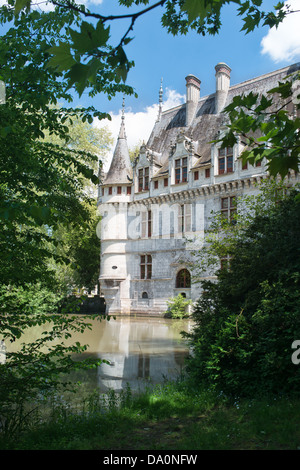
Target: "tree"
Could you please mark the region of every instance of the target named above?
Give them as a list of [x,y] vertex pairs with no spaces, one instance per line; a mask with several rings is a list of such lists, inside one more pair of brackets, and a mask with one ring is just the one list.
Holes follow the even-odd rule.
[[167,301],[168,309],[165,313],[165,316],[168,317],[175,319],[181,319],[189,317],[189,315],[188,306],[192,303],[190,299],[186,299],[182,294],[179,294],[175,297],[171,298]]
[[[193,353],[189,363],[189,371],[199,383],[205,384],[231,396],[252,396],[267,393],[297,393],[299,389],[300,371],[291,361],[292,343],[300,334],[299,302],[300,274],[300,262],[297,235],[299,228],[299,189],[292,189],[287,196],[278,185],[275,194],[272,185],[270,193],[273,198],[268,198],[265,191],[265,210],[260,211],[262,199],[258,205],[251,203],[251,213],[243,225],[241,216],[235,237],[219,237],[216,246],[218,255],[222,244],[231,262],[216,272],[216,281],[202,281],[203,294],[195,307],[192,317],[195,322],[195,327],[189,336]],[[280,198],[278,189],[282,191]]]
[[[104,115],[93,108],[75,109],[57,106],[58,102],[71,103],[71,96],[65,88],[61,74],[45,66],[49,56],[47,51],[57,38],[62,38],[65,25],[77,20],[73,12],[39,14],[33,12],[16,19],[14,26],[0,39],[1,77],[6,84],[6,103],[0,106],[0,233],[1,262],[0,269],[0,342],[5,341],[7,348],[6,361],[0,365],[0,431],[10,434],[22,428],[39,398],[55,391],[61,374],[67,372],[72,367],[87,367],[92,361],[75,363],[73,355],[86,349],[79,343],[67,345],[64,340],[70,340],[73,331],[81,332],[90,325],[77,316],[69,313],[77,311],[67,306],[62,315],[57,315],[59,295],[54,269],[49,260],[65,262],[65,254],[57,251],[58,241],[53,235],[58,228],[70,224],[82,227],[90,222],[91,197],[86,188],[86,181],[98,182],[97,172],[99,156],[89,151],[74,149],[68,124],[77,119],[92,122],[93,117]],[[25,331],[40,325],[46,328],[41,337],[20,347],[17,352],[10,351],[9,345],[17,339],[21,342]],[[0,20],[4,21],[12,14],[6,9],[1,9]]]
[[84,288],[91,292],[98,284],[100,261],[100,238],[98,234],[100,217],[97,213],[96,208],[96,201],[94,201],[88,206],[89,217],[87,222],[83,225],[79,225],[71,223],[66,226],[60,225],[53,235],[57,244],[57,252],[66,262],[59,262],[51,261],[54,265],[53,270],[58,283],[59,288],[66,294],[74,292],[80,293]]
[[130,160],[133,164],[135,160],[139,154],[140,148],[142,146],[143,142],[141,140],[131,148],[129,148],[129,152]]
[[[90,180],[83,177],[83,186],[85,194],[89,195],[91,201],[85,201],[84,204],[88,215],[85,224],[80,224],[71,221],[67,224],[59,224],[52,234],[55,246],[52,248],[58,260],[50,259],[50,265],[58,284],[58,288],[64,293],[69,294],[74,291],[81,292],[85,287],[89,292],[97,286],[98,282],[100,259],[100,239],[97,231],[100,217],[97,213],[97,197],[98,187]],[[113,142],[112,134],[106,127],[99,129],[75,116],[65,122],[69,129],[67,141],[57,137],[46,135],[43,141],[55,143],[63,150],[65,147],[82,153],[81,160],[85,164],[85,155],[93,154],[99,158],[90,164],[95,173],[106,158],[107,154]]]

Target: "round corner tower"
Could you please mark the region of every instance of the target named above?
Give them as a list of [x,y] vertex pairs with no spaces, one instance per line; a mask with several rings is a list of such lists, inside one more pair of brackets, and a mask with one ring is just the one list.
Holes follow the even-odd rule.
[[124,102],[120,129],[115,149],[109,170],[100,186],[100,195],[98,208],[102,217],[101,224],[101,246],[100,287],[106,302],[106,313],[110,314],[117,313],[123,314],[130,313],[129,283],[127,269],[126,243],[127,241],[127,222],[128,204],[131,200],[132,180],[132,168],[130,160],[125,131],[124,114]]

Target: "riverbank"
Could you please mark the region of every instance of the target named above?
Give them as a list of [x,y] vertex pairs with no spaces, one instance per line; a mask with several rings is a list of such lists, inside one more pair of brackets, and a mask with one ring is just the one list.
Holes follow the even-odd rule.
[[222,397],[210,392],[201,392],[190,388],[184,383],[170,382],[136,396],[126,389],[118,401],[116,393],[112,392],[106,396],[106,403],[99,401],[99,396],[91,398],[78,414],[58,406],[48,420],[41,425],[35,424],[31,430],[12,440],[1,440],[0,449],[53,450],[129,450],[257,450],[296,450],[300,448],[300,398],[276,397],[260,399],[227,401]]

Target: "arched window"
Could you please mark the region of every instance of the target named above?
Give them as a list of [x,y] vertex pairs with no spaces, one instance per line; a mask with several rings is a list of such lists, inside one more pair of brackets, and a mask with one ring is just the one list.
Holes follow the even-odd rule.
[[142,299],[148,299],[148,293],[147,292],[143,292],[142,295]]
[[182,269],[177,273],[176,280],[176,288],[190,288],[191,286],[191,279],[190,272],[186,269]]

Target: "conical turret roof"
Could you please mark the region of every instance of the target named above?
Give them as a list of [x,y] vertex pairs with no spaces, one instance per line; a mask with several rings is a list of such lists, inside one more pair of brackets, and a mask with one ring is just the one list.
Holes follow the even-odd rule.
[[116,145],[110,167],[103,184],[130,184],[132,179],[132,167],[129,154],[126,136],[125,129],[124,102],[123,100],[123,105],[121,123],[120,129]]

